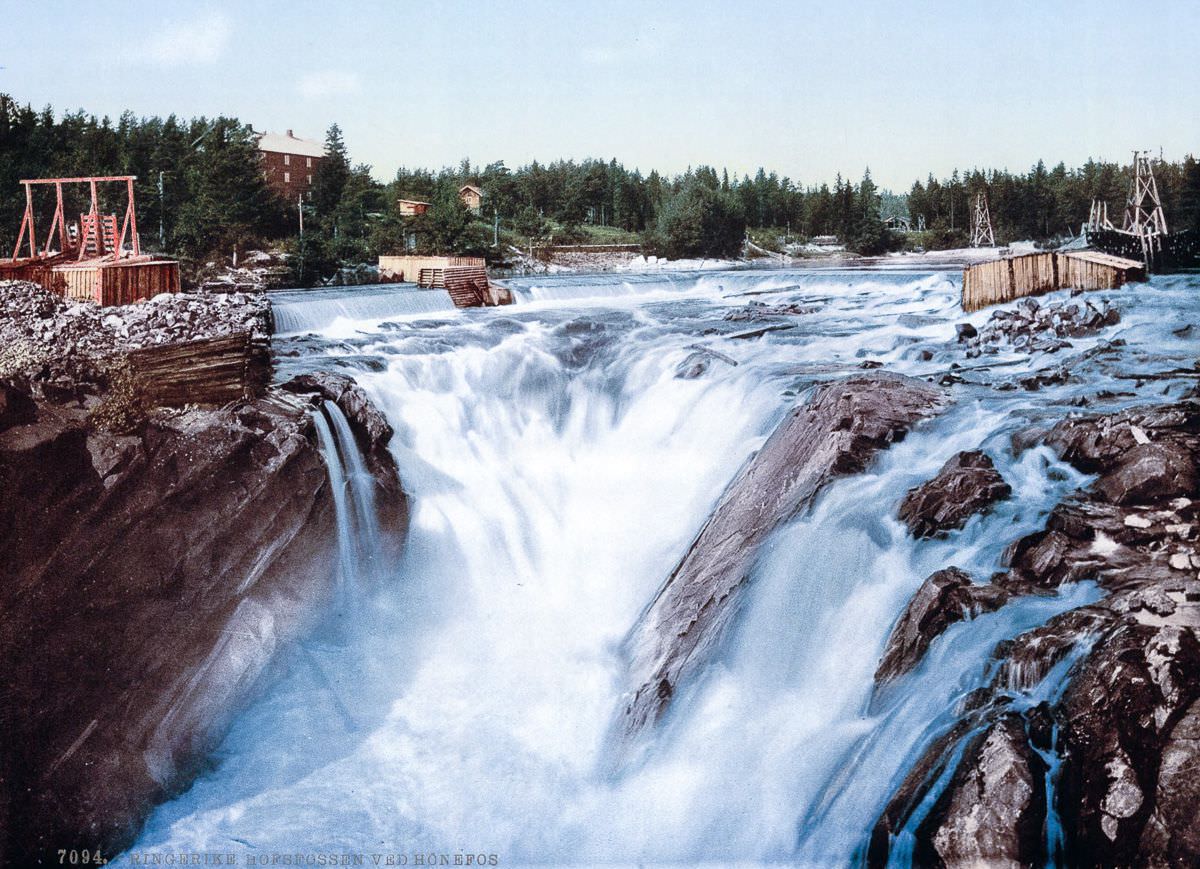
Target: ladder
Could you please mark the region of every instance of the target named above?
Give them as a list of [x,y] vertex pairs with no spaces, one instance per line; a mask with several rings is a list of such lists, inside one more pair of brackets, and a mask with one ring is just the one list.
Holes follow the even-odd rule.
[[118,234],[117,219],[115,214],[102,215],[94,213],[82,214],[80,220],[82,239],[80,245],[80,258],[87,256],[99,256],[109,253],[120,253],[116,250],[118,243]]

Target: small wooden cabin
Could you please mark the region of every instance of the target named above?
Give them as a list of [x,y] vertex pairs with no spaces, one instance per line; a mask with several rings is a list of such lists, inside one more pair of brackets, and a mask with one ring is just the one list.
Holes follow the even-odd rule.
[[397,202],[399,213],[403,216],[414,216],[426,213],[430,207],[430,203],[422,201],[405,199],[399,199]]
[[479,213],[482,208],[483,192],[479,187],[468,184],[461,187],[459,191],[459,197],[466,207],[472,212]]

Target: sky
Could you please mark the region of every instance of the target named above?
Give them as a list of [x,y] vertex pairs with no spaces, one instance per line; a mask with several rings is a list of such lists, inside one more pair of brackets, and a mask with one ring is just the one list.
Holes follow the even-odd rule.
[[0,90],[23,103],[107,115],[236,116],[255,127],[320,140],[331,122],[340,124],[353,162],[369,164],[378,179],[388,181],[399,166],[437,168],[469,159],[476,164],[597,157],[672,174],[703,163],[741,175],[763,167],[806,185],[860,176],[867,167],[880,186],[905,192],[916,179],[972,167],[1026,170],[1040,158],[1073,166],[1091,157],[1128,162],[1132,148],[1160,150],[1169,160],[1200,151],[1200,2],[1154,2],[918,2],[752,2],[489,2],[368,2],[125,0],[118,4],[0,0]]

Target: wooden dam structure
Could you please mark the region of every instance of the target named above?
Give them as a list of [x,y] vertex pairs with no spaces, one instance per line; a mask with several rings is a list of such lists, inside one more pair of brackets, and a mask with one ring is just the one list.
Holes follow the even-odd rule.
[[962,307],[966,312],[974,312],[991,305],[1012,301],[1027,296],[1040,295],[1062,289],[1096,290],[1115,289],[1129,282],[1146,280],[1145,263],[1091,250],[1053,251],[1011,256],[966,267],[963,274]]
[[[141,252],[134,195],[135,176],[86,176],[20,180],[24,187],[26,204],[16,244],[9,261],[0,260],[0,280],[27,280],[40,284],[51,291],[77,301],[92,301],[104,306],[127,304],[165,292],[180,292],[179,263],[171,260],[155,259]],[[54,190],[54,212],[42,245],[38,241],[34,190],[51,186]],[[90,209],[80,215],[78,221],[67,221],[64,195],[64,185],[88,185]],[[124,211],[119,221],[117,214],[100,212],[100,184],[124,184]]]
[[490,283],[485,261],[480,257],[424,256],[379,256],[378,265],[381,281],[415,283],[423,289],[442,290],[448,293],[457,308],[487,307],[512,303],[511,294],[506,288]]

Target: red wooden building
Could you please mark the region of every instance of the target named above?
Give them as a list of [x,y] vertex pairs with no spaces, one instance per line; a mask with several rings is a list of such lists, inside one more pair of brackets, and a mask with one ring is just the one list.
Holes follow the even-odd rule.
[[477,186],[468,184],[461,187],[459,191],[459,196],[461,200],[468,209],[474,213],[478,213],[482,210],[483,191]]
[[324,144],[296,137],[290,129],[285,134],[259,133],[258,146],[268,184],[290,203],[295,203],[300,196],[309,194],[317,168],[325,155]]

